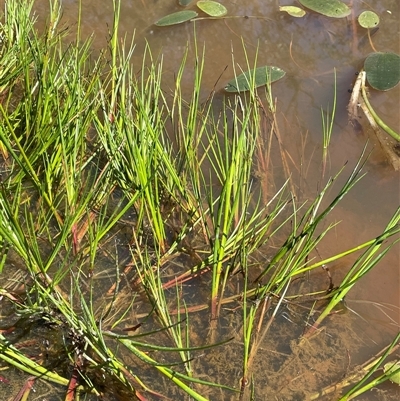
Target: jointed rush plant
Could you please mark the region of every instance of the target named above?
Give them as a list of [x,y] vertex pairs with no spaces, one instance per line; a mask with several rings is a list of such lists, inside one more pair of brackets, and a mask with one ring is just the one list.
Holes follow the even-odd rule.
[[[330,212],[362,177],[366,160],[364,151],[343,186],[331,200],[330,190],[343,170],[327,182],[311,202],[297,200],[289,175],[267,198],[263,188],[256,188],[255,167],[264,133],[271,143],[277,134],[276,105],[269,82],[262,97],[254,88],[254,77],[249,80],[250,93],[230,95],[223,100],[217,112],[213,95],[201,103],[200,94],[204,57],[195,43],[195,63],[192,96],[184,100],[182,82],[189,53],[185,53],[171,89],[164,88],[162,59],[155,60],[148,45],[139,68],[132,61],[136,46],[118,38],[120,3],[114,0],[114,24],[110,33],[109,53],[92,60],[90,40],[81,42],[79,26],[75,43],[67,45],[60,25],[60,2],[51,0],[49,25],[41,35],[35,28],[31,0],[7,3],[0,27],[0,161],[0,301],[4,308],[0,329],[0,360],[36,378],[27,380],[19,399],[27,399],[33,380],[45,380],[66,387],[65,399],[93,399],[112,395],[122,400],[147,399],[170,395],[202,401],[226,393],[254,399],[257,387],[255,361],[281,310],[298,297],[307,297],[314,305],[322,301],[323,306],[315,320],[306,323],[306,330],[298,345],[317,334],[326,319],[359,279],[374,267],[398,241],[400,208],[378,237],[323,260],[317,259],[316,250],[335,223],[325,225]],[[232,380],[223,384],[203,376],[205,356],[234,342],[222,329],[223,312],[227,307],[239,316],[235,339],[240,338],[241,365],[240,382]],[[311,293],[290,294],[294,282],[329,263],[351,254],[359,255],[337,288],[317,286]],[[45,337],[48,344],[33,356],[24,347],[24,339],[35,340],[35,333]],[[324,120],[324,177],[332,119]],[[263,132],[263,118],[272,121],[269,133]],[[360,383],[353,393],[369,389],[359,376]],[[374,386],[393,376],[393,371],[382,375]],[[375,372],[389,352],[371,366]],[[175,384],[170,390],[163,382]],[[28,327],[19,336],[21,326]],[[50,339],[56,343],[51,351]]]

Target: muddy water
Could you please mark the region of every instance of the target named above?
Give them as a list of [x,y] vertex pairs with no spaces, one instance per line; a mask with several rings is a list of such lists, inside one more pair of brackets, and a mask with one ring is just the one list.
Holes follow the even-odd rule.
[[[229,10],[228,16],[241,17],[216,20],[201,20],[172,27],[161,28],[154,26],[154,22],[165,15],[181,9],[176,1],[130,0],[121,5],[120,35],[129,38],[134,34],[137,47],[134,59],[140,69],[143,50],[147,40],[154,56],[162,55],[167,87],[178,69],[187,45],[189,46],[189,61],[194,49],[194,28],[199,48],[205,45],[205,67],[202,87],[204,100],[214,88],[220,95],[227,81],[233,77],[232,54],[237,65],[246,68],[243,46],[251,63],[258,56],[257,65],[276,65],[288,72],[285,78],[273,85],[273,93],[277,98],[278,118],[281,137],[293,161],[290,166],[298,179],[296,189],[300,198],[310,198],[316,194],[321,185],[320,179],[322,143],[320,109],[332,105],[334,74],[336,68],[338,98],[337,113],[332,136],[327,174],[334,173],[347,162],[349,166],[338,182],[336,189],[342,183],[362,151],[368,136],[366,120],[360,120],[362,130],[354,130],[348,123],[346,108],[355,74],[361,67],[366,56],[373,51],[364,30],[358,27],[354,19],[363,9],[370,9],[378,13],[381,18],[380,28],[372,37],[374,47],[379,51],[399,51],[400,9],[398,0],[372,0],[367,3],[352,0],[353,14],[349,18],[334,20],[312,13],[299,20],[278,12],[278,5],[286,5],[292,2],[259,0],[237,1],[221,1]],[[293,399],[284,391],[285,383],[278,383],[284,371],[293,377],[293,394],[297,387],[312,386],[314,362],[327,371],[339,366],[342,372],[355,363],[368,359],[384,346],[398,330],[399,317],[399,247],[386,257],[378,267],[361,280],[348,296],[348,306],[359,315],[346,316],[330,323],[332,340],[324,341],[325,351],[307,365],[305,359],[310,358],[311,352],[305,348],[302,355],[287,343],[286,349],[273,338],[266,342],[264,349],[266,357],[256,365],[276,380],[274,387],[266,380],[262,387],[264,394],[273,389],[281,392],[277,399]],[[399,175],[391,169],[377,143],[372,139],[368,147],[373,152],[364,170],[368,173],[362,180],[331,214],[330,221],[342,221],[331,233],[319,252],[321,257],[327,257],[363,242],[380,233],[399,203]],[[94,48],[105,47],[112,22],[112,0],[84,0],[82,7],[82,36],[93,35]],[[371,90],[371,101],[384,121],[398,131],[400,127],[398,108],[400,91],[398,87],[389,92],[381,93]],[[63,0],[63,22],[73,30],[77,23],[78,1]],[[348,349],[354,345],[354,335],[358,338],[360,351],[351,362],[346,359],[346,353],[329,354],[329,347]],[[329,266],[335,283],[341,278],[352,260],[350,259]],[[387,383],[382,389],[384,395],[395,400],[398,389]],[[41,20],[47,11],[47,1],[37,1],[35,8]],[[280,328],[282,335],[296,328],[293,322],[283,319]],[[234,363],[241,358],[231,349],[223,363]],[[206,373],[216,378],[224,376],[219,368],[210,368]],[[186,91],[190,91],[192,77],[189,67],[184,81],[187,85]],[[289,363],[284,360],[290,352],[295,356]],[[377,393],[361,399],[377,399]],[[295,375],[291,370],[302,370],[303,374]],[[324,347],[317,340],[313,347]],[[281,369],[275,378],[277,366]]]

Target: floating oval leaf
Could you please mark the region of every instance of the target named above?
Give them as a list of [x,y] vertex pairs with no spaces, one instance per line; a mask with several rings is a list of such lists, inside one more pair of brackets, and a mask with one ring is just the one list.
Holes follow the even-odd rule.
[[221,4],[217,2],[209,0],[202,0],[197,2],[197,7],[199,8],[205,13],[213,17],[219,17],[223,16],[227,14],[227,9]]
[[[383,368],[385,373],[389,373],[389,374],[399,369],[400,369],[400,365],[400,361],[396,362],[390,362],[385,364]],[[392,375],[389,379],[391,381],[400,385],[400,370],[398,372]]]
[[193,0],[179,0],[179,4],[182,6],[186,6]]
[[385,91],[394,87],[400,82],[400,56],[394,53],[385,53],[380,52],[376,53],[372,53],[365,59],[364,68],[369,84],[375,89]]
[[372,28],[378,25],[380,20],[379,21],[379,16],[375,13],[371,11],[364,11],[359,15],[358,20],[359,24],[364,28]]
[[185,11],[181,11],[170,14],[162,18],[155,23],[155,25],[160,26],[167,26],[179,24],[187,21],[198,16],[198,13],[194,11],[188,10],[183,10]]
[[351,12],[350,8],[344,3],[338,0],[298,0],[302,5],[314,11],[326,16],[336,18],[340,18],[348,16]]
[[277,67],[271,66],[263,66],[246,72],[238,76],[234,79],[228,82],[227,86],[224,88],[228,92],[240,92],[249,90],[254,76],[254,87],[256,88],[265,85],[269,82],[274,82],[280,79],[285,75],[285,71]]
[[286,12],[290,15],[297,18],[302,17],[307,13],[302,9],[298,7],[294,6],[281,6],[279,7],[280,11],[282,11]]

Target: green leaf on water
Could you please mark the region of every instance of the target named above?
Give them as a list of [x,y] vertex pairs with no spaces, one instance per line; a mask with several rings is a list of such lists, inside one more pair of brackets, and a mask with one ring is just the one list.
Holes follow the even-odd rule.
[[340,18],[348,16],[351,12],[350,8],[344,3],[338,0],[298,0],[302,5],[316,12],[326,16],[336,18]]
[[229,81],[225,89],[228,92],[239,92],[248,91],[250,88],[254,77],[254,88],[256,88],[265,85],[269,82],[271,83],[276,81],[282,78],[286,73],[286,72],[279,68],[274,66],[263,66],[246,72]]
[[388,53],[378,52],[376,53],[371,53],[366,59],[364,63],[364,68],[368,82],[375,89],[385,91],[394,87],[400,82],[400,55],[393,53]]
[[160,26],[167,26],[179,24],[190,20],[198,16],[198,13],[194,11],[188,10],[183,10],[185,11],[181,11],[170,14],[162,18],[155,23],[155,25]]
[[[396,362],[390,362],[385,364],[383,368],[384,372],[388,374],[389,374],[399,369],[400,369],[400,360]],[[389,379],[391,381],[396,384],[400,385],[400,370],[398,372],[392,375]]]
[[227,9],[221,4],[217,2],[209,0],[202,0],[197,2],[197,7],[201,9],[202,11],[210,16],[215,17],[221,17],[227,14]]
[[364,11],[359,15],[358,20],[359,24],[364,28],[373,28],[379,24],[379,16],[375,13],[371,11]]
[[298,7],[294,6],[281,6],[279,7],[280,11],[288,12],[287,13],[292,16],[299,18],[304,16],[306,13],[304,10]]
[[186,6],[193,0],[179,0],[179,4],[182,6]]

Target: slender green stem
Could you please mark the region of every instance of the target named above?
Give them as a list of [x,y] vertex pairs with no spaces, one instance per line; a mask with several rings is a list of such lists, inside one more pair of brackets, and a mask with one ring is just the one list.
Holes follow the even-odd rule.
[[[369,111],[373,117],[376,123],[387,133],[394,139],[399,142],[400,142],[400,135],[386,124],[383,121],[377,114],[370,103],[365,89],[365,77],[363,80],[362,86],[361,84],[362,97]],[[365,74],[364,70],[360,73]]]

